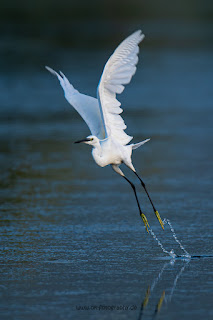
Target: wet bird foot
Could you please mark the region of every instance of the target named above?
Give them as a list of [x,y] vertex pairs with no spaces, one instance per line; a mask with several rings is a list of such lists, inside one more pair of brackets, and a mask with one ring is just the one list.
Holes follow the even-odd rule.
[[146,214],[141,213],[140,215],[143,221],[147,232],[149,233],[148,227],[149,229],[150,227],[148,221],[145,215]]
[[159,221],[160,224],[163,230],[164,230],[164,225],[162,220],[158,211],[156,209],[155,214],[156,216]]

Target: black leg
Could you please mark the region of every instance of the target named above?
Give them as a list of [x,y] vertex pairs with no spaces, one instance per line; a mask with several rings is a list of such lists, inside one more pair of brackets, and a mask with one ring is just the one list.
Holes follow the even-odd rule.
[[148,227],[149,229],[149,226],[146,216],[142,213],[138,199],[135,186],[129,179],[124,176],[123,176],[126,181],[130,184],[134,192],[137,203],[139,210],[140,215],[143,221],[146,228],[146,230],[149,234]]
[[145,183],[143,181],[136,172],[134,172],[140,181],[142,186],[143,186],[144,189],[149,199],[154,211],[156,211],[156,209],[153,203],[147,190],[146,187]]
[[135,170],[134,172],[140,181],[142,186],[144,189],[148,197],[153,208],[155,214],[160,223],[162,228],[164,229],[164,225],[161,218],[159,213],[156,209],[147,190],[146,187],[145,183],[143,181],[136,172]]

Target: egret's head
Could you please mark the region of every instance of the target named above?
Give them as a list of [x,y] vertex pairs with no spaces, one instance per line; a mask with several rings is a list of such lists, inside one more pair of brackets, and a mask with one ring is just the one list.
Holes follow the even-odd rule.
[[99,139],[95,136],[89,135],[91,136],[89,136],[85,139],[74,142],[77,143],[83,143],[88,144],[93,146],[97,146],[95,145],[99,144]]

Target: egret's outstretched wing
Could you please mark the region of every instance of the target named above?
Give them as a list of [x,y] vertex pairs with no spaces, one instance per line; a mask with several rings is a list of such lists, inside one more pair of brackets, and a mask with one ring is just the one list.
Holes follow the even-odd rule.
[[123,111],[120,107],[121,103],[116,99],[116,94],[120,94],[124,89],[124,85],[130,82],[132,77],[136,71],[136,65],[138,61],[138,57],[139,49],[138,44],[143,40],[144,36],[140,30],[138,30],[123,41],[117,48],[109,59],[104,68],[99,84],[97,92],[98,100],[99,98],[100,108],[102,112],[107,134],[112,136],[123,145],[126,145],[133,138],[125,133],[126,126],[122,118],[119,114]]
[[106,139],[106,132],[103,120],[101,114],[98,101],[97,99],[80,93],[70,84],[68,80],[62,72],[58,73],[52,69],[46,66],[47,70],[57,77],[64,91],[64,95],[67,100],[76,110],[81,116],[87,124],[92,134],[96,136],[100,139]]

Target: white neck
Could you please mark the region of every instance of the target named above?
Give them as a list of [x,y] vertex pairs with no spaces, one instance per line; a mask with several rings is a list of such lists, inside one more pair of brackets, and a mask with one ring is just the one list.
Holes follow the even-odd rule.
[[98,154],[101,154],[102,150],[100,143],[100,141],[98,141],[93,145],[92,146],[96,151]]

